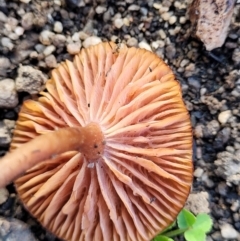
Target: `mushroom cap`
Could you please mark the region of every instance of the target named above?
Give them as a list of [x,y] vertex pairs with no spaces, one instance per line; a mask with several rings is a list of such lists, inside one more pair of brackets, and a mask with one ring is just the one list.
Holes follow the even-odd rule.
[[[46,82],[47,92],[41,92],[41,96],[38,101],[30,100],[25,101],[20,112],[11,146],[12,150],[39,135],[67,126],[73,127],[84,126],[93,122],[99,124],[105,139],[105,148],[101,157],[96,160],[88,160],[82,153],[75,151],[70,151],[51,158],[32,168],[15,182],[16,188],[25,207],[49,230],[62,239],[70,241],[142,241],[150,240],[174,221],[179,212],[183,207],[188,196],[192,182],[192,133],[189,115],[184,105],[179,84],[170,68],[156,55],[144,49],[128,48],[124,44],[120,46],[107,42],[81,50],[80,54],[76,55],[73,62],[65,61],[52,71],[52,78]],[[68,140],[56,140],[63,142]]]

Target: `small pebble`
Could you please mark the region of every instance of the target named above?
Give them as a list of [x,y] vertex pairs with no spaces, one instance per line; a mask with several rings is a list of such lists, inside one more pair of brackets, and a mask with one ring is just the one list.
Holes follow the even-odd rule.
[[57,67],[57,61],[54,55],[50,54],[52,55],[47,56],[45,59],[46,64],[49,68],[53,68]]
[[124,25],[124,23],[123,19],[119,18],[118,18],[114,20],[114,26],[119,29]]
[[168,12],[166,12],[162,14],[161,17],[164,21],[169,21],[171,16],[172,15]]
[[7,21],[7,17],[4,13],[0,11],[0,22],[6,22]]
[[160,34],[161,39],[165,39],[167,36],[163,29],[160,29],[158,32],[159,36]]
[[221,234],[224,239],[236,239],[238,237],[238,233],[233,227],[231,224],[226,223],[221,226],[220,227]]
[[227,110],[222,112],[218,115],[218,120],[221,124],[225,125],[223,124],[226,124],[229,119],[232,115],[231,110]]
[[0,76],[2,77],[6,77],[7,74],[10,69],[11,65],[11,63],[8,58],[2,56],[2,58],[0,55]]
[[237,201],[234,201],[231,207],[231,209],[233,212],[237,212],[240,208],[240,200],[235,200]]
[[205,171],[201,168],[200,167],[196,168],[196,170],[194,172],[194,177],[197,177],[198,178],[202,176],[204,172]]
[[23,3],[24,3],[28,4],[31,0],[19,0]]
[[28,30],[32,29],[33,25],[34,15],[32,12],[27,12],[27,13],[23,15],[21,22],[22,27],[26,30]]
[[60,34],[55,34],[57,35],[54,35],[52,42],[53,45],[57,47],[61,47],[65,46],[66,38],[64,35]]
[[18,102],[18,96],[17,94],[14,80],[10,79],[2,79],[4,80],[0,80],[0,108],[13,108],[17,106]]
[[127,45],[130,47],[137,47],[138,43],[138,40],[136,38],[132,37],[127,40]]
[[129,6],[128,9],[130,11],[139,11],[140,7],[139,5],[133,4]]
[[18,26],[17,26],[15,30],[15,33],[19,36],[23,35],[24,31],[24,29],[22,27]]
[[171,16],[168,21],[170,25],[171,24],[172,25],[176,23],[177,19],[177,17],[175,16]]
[[50,45],[48,46],[44,49],[43,54],[46,56],[51,55],[56,49],[57,48],[53,45]]
[[236,64],[240,63],[240,48],[236,48],[233,52],[232,57],[232,59],[235,63]]
[[98,14],[102,14],[107,11],[107,8],[103,6],[97,6],[95,10],[96,13]]
[[181,16],[179,20],[180,24],[185,24],[187,20],[185,16]]
[[102,42],[101,38],[100,38],[96,36],[92,36],[87,38],[86,38],[83,43],[83,47],[86,48],[90,46],[92,46]]
[[0,205],[6,202],[8,198],[9,194],[8,190],[5,188],[0,188]]
[[72,36],[72,38],[71,36],[72,41],[77,42],[81,41],[80,40],[79,32],[75,32]]
[[152,50],[149,44],[144,41],[143,41],[138,44],[139,48],[145,49],[149,51],[153,51]]
[[10,38],[6,37],[2,37],[1,40],[1,42],[2,46],[8,48],[10,50],[12,50],[14,48],[14,44],[12,42]]
[[67,50],[69,54],[74,55],[79,53],[81,48],[81,42],[75,42],[73,43],[69,43],[67,46]]
[[49,45],[51,44],[55,34],[52,32],[48,30],[44,30],[40,33],[39,40],[43,45]]
[[54,32],[58,33],[62,33],[63,29],[63,26],[61,22],[57,21],[54,23],[54,29],[53,27]]
[[84,40],[90,37],[88,34],[83,31],[80,31],[79,34],[79,38],[82,40]]

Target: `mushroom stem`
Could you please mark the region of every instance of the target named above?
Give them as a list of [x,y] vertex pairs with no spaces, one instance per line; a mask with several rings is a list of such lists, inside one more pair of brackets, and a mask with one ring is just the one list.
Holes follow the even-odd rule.
[[101,155],[103,151],[104,141],[104,137],[100,128],[98,124],[91,123],[84,127],[69,127],[60,129],[49,133],[43,134],[22,145],[18,148],[7,154],[0,160],[0,170],[2,170],[0,177],[0,187],[3,187],[10,183],[17,178],[25,173],[26,171],[42,161],[52,158],[56,155],[69,151],[75,150],[80,152],[87,158],[91,160],[95,160]]

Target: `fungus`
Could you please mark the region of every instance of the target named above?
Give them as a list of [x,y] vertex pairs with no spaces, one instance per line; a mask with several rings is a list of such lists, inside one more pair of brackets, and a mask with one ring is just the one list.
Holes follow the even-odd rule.
[[30,100],[25,101],[20,112],[9,153],[0,162],[0,167],[4,172],[0,179],[0,187],[17,177],[15,184],[18,193],[25,207],[49,230],[57,236],[68,241],[84,240],[89,241],[144,241],[151,239],[173,222],[185,203],[189,193],[192,181],[192,132],[189,116],[182,99],[180,86],[170,68],[154,54],[146,50],[134,48],[128,48],[124,45],[118,46],[113,43],[102,43],[80,51],[80,54],[76,55],[73,62],[66,61],[53,70],[51,79],[46,82],[46,92],[41,92],[38,101]]

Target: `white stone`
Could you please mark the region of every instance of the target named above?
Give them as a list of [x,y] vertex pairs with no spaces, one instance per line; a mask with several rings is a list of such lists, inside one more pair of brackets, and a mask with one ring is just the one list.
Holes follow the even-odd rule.
[[168,12],[164,12],[166,13],[161,14],[161,18],[165,21],[169,21],[169,20],[171,16],[172,15]]
[[133,4],[129,6],[128,9],[130,11],[138,11],[140,8],[140,6],[136,4]]
[[123,18],[123,22],[125,26],[130,26],[130,22],[129,18]]
[[8,48],[10,50],[12,50],[14,48],[14,44],[12,43],[11,39],[6,37],[2,37],[1,40],[1,42],[2,46]]
[[227,223],[226,223],[221,226],[220,227],[221,234],[224,239],[236,239],[238,237],[238,233],[233,227],[233,226]]
[[87,38],[86,38],[83,43],[83,47],[86,48],[90,46],[92,46],[98,44],[102,42],[101,38],[100,38],[96,36],[91,36]]
[[185,24],[187,20],[185,16],[181,16],[179,20],[179,21],[181,24]]
[[52,32],[48,30],[44,30],[40,33],[39,40],[43,45],[49,45],[51,44],[55,34]]
[[81,41],[80,40],[79,32],[75,32],[72,36],[72,38],[71,36],[72,41],[77,42]]
[[156,9],[159,9],[163,6],[159,3],[153,3],[153,7]]
[[12,33],[8,34],[8,38],[12,39],[10,40],[15,40],[19,39],[19,36],[14,32],[10,32]]
[[139,48],[145,49],[149,51],[153,51],[152,50],[150,46],[147,42],[143,41],[138,44]]
[[160,29],[158,33],[160,34],[158,35],[162,38],[160,39],[165,39],[166,38],[166,34],[164,30]]
[[18,102],[18,98],[15,86],[15,84],[14,80],[10,79],[2,79],[4,80],[0,80],[0,108],[13,108],[17,106]]
[[198,178],[202,176],[204,172],[205,171],[201,168],[200,167],[196,168],[196,170],[194,172],[194,177],[197,177]]
[[102,14],[107,11],[107,8],[103,6],[97,6],[95,10],[97,14]]
[[53,45],[50,45],[46,47],[43,52],[44,56],[47,56],[52,54],[56,49],[57,48]]
[[88,34],[83,31],[80,31],[79,34],[79,38],[82,40],[84,40],[91,36],[88,35]]
[[61,0],[54,0],[54,4],[59,5],[57,6],[61,6],[62,5]]
[[114,20],[114,26],[119,29],[124,25],[124,22],[122,18],[118,18]]
[[168,24],[172,24],[171,25],[176,23],[177,19],[177,17],[175,16],[171,16],[168,21],[170,23]]
[[60,21],[56,21],[54,24],[54,29],[53,30],[57,33],[62,33],[63,29],[63,26],[61,22]]
[[28,4],[31,0],[20,0],[20,2]]
[[69,54],[74,55],[79,53],[81,48],[81,42],[75,42],[73,43],[69,43],[67,46],[67,50]]
[[19,36],[23,35],[24,32],[24,28],[23,28],[19,26],[17,26],[14,32]]
[[7,21],[7,17],[4,13],[0,11],[0,22],[6,22]]
[[0,188],[0,205],[6,202],[8,198],[9,194],[8,190],[5,188]]
[[229,119],[232,115],[231,110],[227,110],[222,112],[218,115],[218,121],[222,124],[226,124]]

